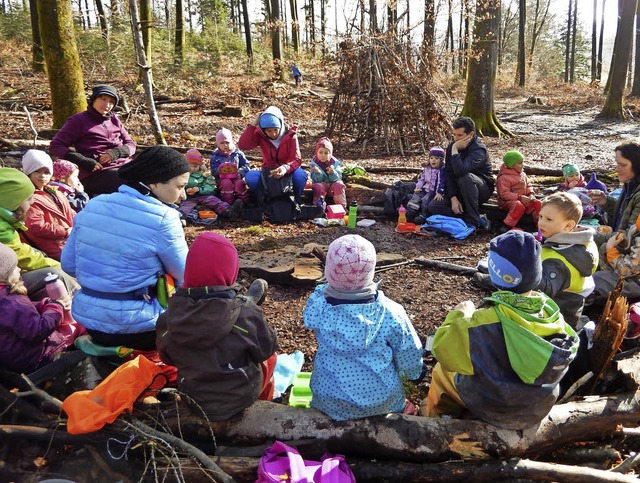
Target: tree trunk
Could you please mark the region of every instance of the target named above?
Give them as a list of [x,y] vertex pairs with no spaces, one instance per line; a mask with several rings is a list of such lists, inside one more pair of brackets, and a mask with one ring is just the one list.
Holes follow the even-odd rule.
[[445,55],[445,72],[449,71],[449,66],[451,63],[451,71],[453,74],[455,61],[454,58],[454,49],[453,26],[453,9],[452,0],[448,0],[448,12],[446,37],[445,46],[445,54],[449,55],[448,59]]
[[601,81],[602,68],[603,58],[603,40],[604,24],[605,10],[606,0],[602,0],[600,29],[598,45],[597,73],[597,80]]
[[277,79],[284,81],[284,76],[282,52],[280,24],[280,15],[279,0],[270,0],[271,11],[270,12],[270,20],[271,40],[272,44],[271,48],[274,67],[274,74]]
[[320,0],[320,7],[321,33],[321,50],[323,58],[325,57],[327,52],[326,39],[326,0]]
[[106,17],[105,12],[104,6],[102,0],[95,0],[96,8],[98,16],[98,19],[103,39],[109,43],[109,30]]
[[572,29],[571,51],[570,62],[570,83],[574,83],[575,79],[576,48],[577,28],[577,9],[578,1],[574,0],[573,9],[572,22],[573,20]]
[[242,4],[242,10],[244,27],[245,37],[246,51],[250,66],[254,65],[253,64],[253,53],[252,44],[251,29],[248,12],[247,5],[247,0],[241,0]]
[[37,8],[39,23],[39,28],[50,87],[53,116],[53,128],[60,129],[69,116],[85,110],[87,106],[83,82],[83,76],[73,28],[73,14],[70,1],[65,0],[37,0]]
[[517,82],[520,87],[524,87],[526,82],[526,70],[525,72],[526,62],[525,32],[526,26],[526,0],[519,0],[519,18],[518,41],[518,56],[516,73],[517,71]]
[[291,18],[291,32],[292,46],[293,50],[297,55],[299,52],[299,26],[298,13],[297,0],[290,0]]
[[[276,440],[286,441],[312,439],[323,450],[350,455],[418,462],[439,462],[453,459],[476,460],[534,455],[553,450],[575,442],[588,441],[614,434],[619,425],[635,425],[640,415],[640,391],[604,397],[587,397],[582,400],[554,406],[549,415],[537,425],[523,430],[502,429],[478,420],[443,419],[393,414],[347,421],[335,422],[317,410],[296,408],[258,400],[240,415],[227,421],[211,423],[211,429],[218,439],[246,445]],[[205,423],[194,416],[184,415],[181,410],[182,433],[185,439],[192,440]],[[177,420],[167,417],[166,421],[174,434],[178,434]],[[184,431],[190,427],[190,435]]]
[[426,67],[429,73],[433,72],[435,68],[435,9],[434,0],[424,0],[424,26],[422,46],[422,56]]
[[640,5],[636,6],[635,33],[635,43],[634,70],[632,87],[630,95],[636,97],[640,96]]
[[534,16],[534,23],[532,29],[532,36],[528,59],[528,71],[531,72],[532,65],[537,41],[547,21],[551,0],[546,0],[543,13],[541,13],[540,0],[536,0],[536,10]]
[[592,24],[591,47],[591,83],[595,82],[597,75],[597,6],[598,0],[593,0]]
[[166,143],[157,113],[153,96],[153,87],[151,71],[151,66],[147,64],[144,46],[141,26],[139,18],[137,0],[130,0],[129,4],[130,8],[131,25],[134,45],[136,50],[137,60],[142,76],[142,83],[145,91],[147,106],[154,136],[157,144],[167,145]]
[[32,34],[32,70],[35,72],[45,72],[46,68],[44,56],[42,48],[42,43],[40,34],[39,19],[37,5],[37,0],[29,0],[30,10],[30,15]]
[[494,135],[499,136],[503,134],[511,135],[511,133],[501,125],[495,113],[494,99],[495,91],[495,81],[497,68],[498,34],[500,24],[501,1],[477,2],[473,38],[473,53],[469,58],[468,74],[465,99],[461,115],[470,117],[475,121],[477,134],[490,136]]
[[311,52],[315,57],[317,46],[316,38],[315,19],[315,9],[314,0],[309,0],[309,26],[310,40]]
[[[140,16],[139,27],[141,32],[145,57],[145,67],[139,66],[138,84],[144,84],[144,76],[151,76],[151,67],[152,63],[151,58],[151,23],[152,19],[151,0],[130,0],[130,3],[139,2],[139,12]],[[153,83],[152,76],[150,81]]]
[[375,34],[379,31],[378,27],[377,14],[377,4],[376,0],[369,0],[369,7],[370,27],[370,31]]
[[179,66],[181,66],[184,60],[184,50],[185,38],[184,27],[183,4],[183,0],[175,0],[176,7],[175,22],[176,23],[175,30],[175,40],[174,63]]
[[630,59],[631,47],[634,32],[633,27],[636,11],[637,0],[618,0],[619,10],[617,30],[615,39],[610,71],[607,83],[609,86],[605,103],[598,117],[605,118],[625,118],[624,109],[624,95],[628,63]]
[[569,0],[566,35],[565,44],[565,61],[564,82],[567,83],[569,82],[570,60],[571,35],[572,17],[572,12],[573,0]]

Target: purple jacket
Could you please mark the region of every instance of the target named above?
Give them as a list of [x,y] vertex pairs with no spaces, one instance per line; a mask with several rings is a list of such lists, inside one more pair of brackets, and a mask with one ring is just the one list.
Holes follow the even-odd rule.
[[[96,161],[101,154],[116,148],[125,147],[114,160],[127,158],[135,153],[136,145],[114,113],[105,118],[89,105],[86,111],[70,116],[51,141],[49,151],[54,158],[65,159],[76,162],[67,156],[73,146],[78,154]],[[92,172],[86,166],[79,164],[79,176],[82,180]]]
[[0,339],[0,367],[7,370],[20,373],[27,373],[52,360],[54,355],[64,349],[65,343],[63,336],[55,330],[63,318],[63,308],[57,303],[47,303],[49,299],[36,303],[32,302],[26,295],[11,294],[7,285],[0,284]]

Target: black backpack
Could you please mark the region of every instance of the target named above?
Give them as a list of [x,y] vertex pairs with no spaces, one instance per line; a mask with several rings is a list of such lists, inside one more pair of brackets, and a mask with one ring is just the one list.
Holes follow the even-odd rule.
[[265,217],[272,223],[281,223],[290,222],[300,218],[301,209],[296,201],[293,186],[292,175],[288,174],[278,179],[271,175],[269,170],[262,170],[261,183],[263,192],[264,210]]
[[398,181],[389,188],[387,188],[385,192],[384,209],[383,214],[392,219],[397,217],[399,206],[403,205],[406,207],[414,192],[416,184],[412,182],[406,183]]

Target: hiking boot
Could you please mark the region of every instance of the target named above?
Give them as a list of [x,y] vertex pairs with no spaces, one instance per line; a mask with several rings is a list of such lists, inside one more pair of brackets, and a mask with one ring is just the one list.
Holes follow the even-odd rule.
[[268,283],[263,279],[258,278],[253,281],[246,293],[244,297],[253,302],[257,305],[261,305],[264,301],[266,297],[267,293]]
[[424,215],[420,214],[414,218],[414,219],[413,223],[416,225],[422,225],[426,222],[426,218]]
[[238,199],[223,213],[229,220],[234,221],[238,219],[241,215],[244,204],[240,199]]
[[490,275],[478,272],[473,275],[472,279],[476,285],[482,288],[491,292],[498,290],[493,284],[491,280]]
[[491,223],[487,218],[485,215],[481,215],[479,218],[478,228],[482,229],[486,231],[490,231],[491,229]]

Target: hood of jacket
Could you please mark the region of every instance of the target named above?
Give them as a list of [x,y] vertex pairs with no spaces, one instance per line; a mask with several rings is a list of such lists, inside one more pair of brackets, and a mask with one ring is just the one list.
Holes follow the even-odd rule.
[[511,366],[521,380],[527,384],[555,384],[558,380],[558,368],[565,370],[567,365],[574,359],[577,352],[578,340],[576,333],[564,320],[556,303],[541,292],[533,292],[526,296],[506,291],[499,291],[493,293],[487,300],[495,304],[495,310],[501,322],[508,355]]
[[543,242],[542,247],[552,249],[567,259],[578,271],[580,275],[586,277],[591,276],[597,263],[596,255],[597,251],[593,252],[588,249],[589,245],[593,244],[594,230],[589,227],[578,225],[573,231],[558,233],[550,237]]

